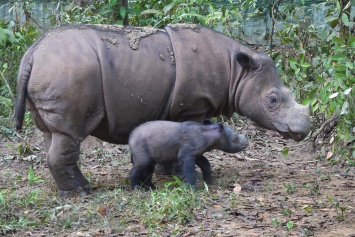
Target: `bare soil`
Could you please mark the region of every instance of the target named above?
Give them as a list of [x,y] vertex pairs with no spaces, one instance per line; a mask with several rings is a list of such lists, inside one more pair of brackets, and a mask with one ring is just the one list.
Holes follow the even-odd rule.
[[[277,133],[260,129],[247,122],[243,122],[234,129],[246,134],[250,142],[248,150],[235,154],[229,154],[219,151],[213,151],[205,154],[211,163],[215,180],[209,187],[209,195],[200,209],[195,211],[193,220],[185,224],[163,223],[155,233],[159,236],[319,236],[334,237],[343,236],[350,237],[355,235],[355,168],[342,165],[334,156],[328,158],[314,147],[314,143],[308,140],[298,143],[282,139]],[[27,177],[31,161],[22,159],[15,150],[19,143],[25,144],[19,137],[2,137],[0,151],[2,155],[0,159],[0,190],[16,190],[18,196],[25,195],[36,187],[48,196],[40,205],[46,206],[48,202],[62,207],[66,204],[85,206],[119,187],[130,195],[128,176],[131,167],[128,147],[109,144],[90,137],[82,143],[81,168],[90,181],[94,190],[89,196],[61,201],[57,199],[55,185],[45,165],[45,150],[41,132],[34,130],[28,137],[29,146],[38,148],[33,164],[36,177],[40,176],[46,182],[30,185]],[[57,225],[58,220],[65,217],[65,211],[54,213],[52,221],[35,227],[27,226],[19,227],[7,232],[7,236],[150,236],[147,226],[141,223],[139,216],[126,221],[123,229],[99,223],[114,223],[106,221],[108,214],[102,215],[100,205],[90,208],[100,214],[85,224],[64,228]],[[0,218],[5,218],[14,212],[29,216],[32,211],[35,215],[42,206],[33,206],[29,205],[25,208],[12,208],[7,214],[0,214]],[[119,223],[126,213],[132,213],[128,206],[123,206],[118,215],[111,216],[110,220]],[[153,180],[159,188],[167,181],[172,180],[172,176],[154,176]],[[290,149],[287,156],[282,156],[282,150],[286,146]],[[234,193],[234,188],[240,184],[242,190],[238,193]],[[179,227],[176,234],[171,231]],[[76,215],[81,216],[82,212],[78,211]],[[102,202],[101,206],[110,205]],[[198,187],[203,188],[202,181]]]

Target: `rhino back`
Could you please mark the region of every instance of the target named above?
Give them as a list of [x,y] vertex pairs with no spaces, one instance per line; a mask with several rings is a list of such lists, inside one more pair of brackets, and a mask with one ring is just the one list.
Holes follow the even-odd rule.
[[126,28],[103,26],[82,26],[59,28],[48,33],[35,44],[33,66],[28,87],[28,92],[34,104],[33,109],[45,113],[48,121],[45,122],[65,133],[74,127],[76,131],[71,131],[70,134],[81,134],[78,136],[86,136],[106,117],[110,137],[118,143],[125,143],[131,130],[140,123],[166,116],[170,92],[175,80],[175,66],[170,59],[170,42],[166,33],[161,31],[141,32],[129,32]]
[[143,159],[147,156],[155,162],[158,163],[171,163],[177,161],[178,155],[179,150],[185,141],[184,140],[184,134],[182,131],[182,124],[180,123],[168,121],[152,121],[143,124],[139,126],[130,134],[129,143],[132,154],[135,159]]

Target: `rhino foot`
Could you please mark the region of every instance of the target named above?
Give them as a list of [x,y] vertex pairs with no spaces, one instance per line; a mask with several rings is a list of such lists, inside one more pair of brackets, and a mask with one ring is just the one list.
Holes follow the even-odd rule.
[[83,197],[92,192],[92,187],[91,189],[90,185],[85,185],[84,187],[80,186],[75,189],[71,190],[62,190],[58,189],[58,196],[63,198],[78,197]]

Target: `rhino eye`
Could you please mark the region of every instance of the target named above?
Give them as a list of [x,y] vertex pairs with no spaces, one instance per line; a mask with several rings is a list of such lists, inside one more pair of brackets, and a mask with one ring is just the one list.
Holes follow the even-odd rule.
[[276,110],[279,107],[280,103],[279,95],[275,93],[271,93],[267,95],[267,97],[266,104],[268,108],[272,110]]

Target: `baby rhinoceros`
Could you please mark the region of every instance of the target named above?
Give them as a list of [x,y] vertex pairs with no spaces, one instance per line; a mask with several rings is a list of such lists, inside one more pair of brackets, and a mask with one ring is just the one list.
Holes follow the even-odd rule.
[[244,135],[235,133],[231,128],[219,123],[201,124],[203,123],[191,122],[152,121],[143,124],[134,129],[129,138],[129,144],[131,151],[133,167],[130,172],[130,180],[132,189],[138,186],[155,189],[155,187],[152,183],[152,175],[154,171],[155,164],[172,164],[177,162],[181,165],[185,183],[195,187],[197,179],[195,172],[195,164],[200,167],[205,181],[207,182],[211,181],[211,169],[209,161],[203,155],[205,152],[217,149],[230,153],[234,153],[244,150],[248,144],[248,140]]

